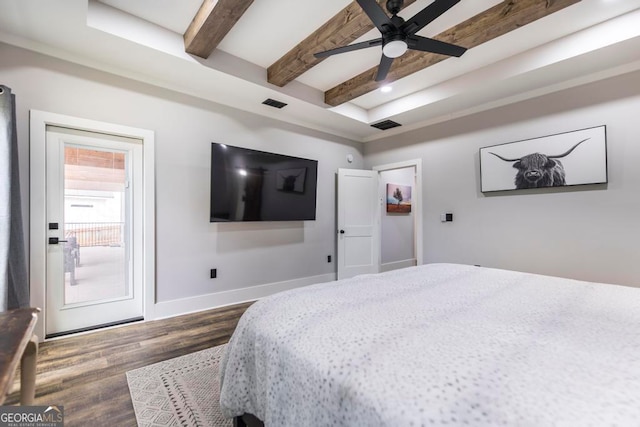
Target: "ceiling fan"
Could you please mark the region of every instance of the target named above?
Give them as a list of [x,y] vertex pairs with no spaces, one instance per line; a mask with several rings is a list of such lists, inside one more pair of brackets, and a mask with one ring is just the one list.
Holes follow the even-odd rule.
[[401,56],[409,49],[459,57],[468,49],[463,47],[425,37],[415,34],[461,0],[435,0],[428,6],[406,21],[396,14],[402,9],[404,0],[388,0],[385,5],[392,17],[388,17],[376,0],[356,0],[363,10],[381,33],[381,37],[376,39],[336,48],[314,54],[318,59],[333,55],[362,49],[382,45],[382,55],[376,76],[374,81],[382,81],[386,78],[394,59]]

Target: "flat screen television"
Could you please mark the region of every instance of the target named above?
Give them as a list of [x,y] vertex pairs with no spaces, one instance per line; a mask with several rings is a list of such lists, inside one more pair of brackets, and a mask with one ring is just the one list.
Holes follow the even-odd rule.
[[217,143],[212,143],[211,162],[210,222],[275,221],[289,221],[316,220],[317,161]]

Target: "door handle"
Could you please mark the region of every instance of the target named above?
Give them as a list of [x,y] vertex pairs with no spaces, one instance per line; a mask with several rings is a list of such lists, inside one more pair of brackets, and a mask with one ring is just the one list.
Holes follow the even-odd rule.
[[341,234],[345,234],[345,230],[341,230],[343,229],[339,230],[340,235]]
[[67,240],[60,240],[59,238],[55,237],[49,237],[48,242],[50,244],[57,244],[61,242],[67,242]]

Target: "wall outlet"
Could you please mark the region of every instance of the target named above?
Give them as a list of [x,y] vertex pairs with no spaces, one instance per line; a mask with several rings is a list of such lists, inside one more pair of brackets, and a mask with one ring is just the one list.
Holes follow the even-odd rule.
[[217,268],[216,270],[215,268],[210,270],[210,278],[213,279],[217,277]]
[[330,263],[332,262],[332,258],[331,255],[328,255],[327,258],[327,262]]

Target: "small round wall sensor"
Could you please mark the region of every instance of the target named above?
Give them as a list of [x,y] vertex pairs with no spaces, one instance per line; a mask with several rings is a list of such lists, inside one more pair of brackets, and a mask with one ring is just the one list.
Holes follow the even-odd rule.
[[353,159],[353,155],[352,154],[348,154],[346,157],[346,158],[349,163],[352,163],[354,158]]

